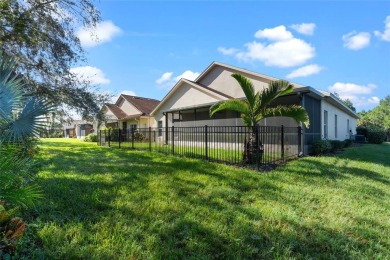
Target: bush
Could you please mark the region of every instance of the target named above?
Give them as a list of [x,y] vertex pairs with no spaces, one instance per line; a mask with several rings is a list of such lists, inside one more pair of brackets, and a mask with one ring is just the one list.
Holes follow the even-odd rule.
[[367,139],[367,136],[369,128],[368,128],[364,126],[358,126],[356,129],[356,134],[358,135],[362,135],[366,137]]
[[314,155],[318,155],[326,153],[330,151],[331,147],[331,145],[329,141],[325,140],[318,140],[314,142],[313,141],[312,150],[312,151]]
[[88,142],[96,142],[98,141],[98,137],[97,134],[92,133],[90,134],[89,135],[84,137],[83,141]]
[[146,141],[147,139],[142,133],[138,132],[134,133],[134,140],[139,142]]
[[386,132],[382,131],[374,131],[376,132],[369,131],[367,137],[368,142],[374,144],[380,144],[384,142],[387,137],[387,136]]
[[344,142],[344,147],[348,147],[352,145],[352,140],[348,139],[345,139]]
[[342,149],[343,147],[344,149],[344,141],[334,140],[330,140],[329,143],[330,141],[331,149],[330,148],[331,152],[335,152]]

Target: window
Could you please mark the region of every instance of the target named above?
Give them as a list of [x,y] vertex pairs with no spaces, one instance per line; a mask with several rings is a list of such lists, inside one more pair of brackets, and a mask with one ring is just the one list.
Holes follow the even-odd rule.
[[348,118],[347,120],[347,131],[348,135],[350,131],[350,122]]
[[163,121],[161,120],[159,121],[158,122],[158,136],[162,136]]
[[324,110],[324,138],[327,139],[328,137],[328,111]]
[[122,122],[122,129],[125,130],[127,129],[127,122]]
[[131,123],[130,128],[136,130],[137,128],[137,124],[132,124]]
[[335,138],[337,138],[337,115],[335,115]]

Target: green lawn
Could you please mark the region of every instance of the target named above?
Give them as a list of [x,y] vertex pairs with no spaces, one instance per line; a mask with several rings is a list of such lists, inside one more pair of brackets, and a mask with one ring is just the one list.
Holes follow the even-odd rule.
[[179,158],[156,153],[99,147],[95,144],[66,139],[46,139],[41,142],[40,158],[43,164],[37,181],[42,187],[45,197],[35,210],[25,212],[25,219],[30,222],[20,254],[33,258],[60,259],[199,259],[219,258],[224,259],[313,258],[331,259],[390,259],[390,144],[370,145],[348,149],[342,154],[336,156],[308,157],[293,161],[271,172],[263,173],[192,159]]

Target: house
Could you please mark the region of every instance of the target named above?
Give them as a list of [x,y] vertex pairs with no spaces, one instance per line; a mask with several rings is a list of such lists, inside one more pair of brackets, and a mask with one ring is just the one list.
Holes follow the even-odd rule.
[[147,98],[127,95],[121,94],[117,100],[115,104],[111,104],[107,103],[103,105],[102,112],[105,119],[102,127],[110,127],[116,129],[129,129],[146,128],[151,126],[154,122],[154,118],[150,114],[153,109],[159,104],[158,100]]
[[75,120],[71,122],[69,122],[64,124],[63,129],[65,138],[76,138],[80,139],[94,132],[93,125],[92,123],[80,120]]
[[[269,82],[279,79],[258,73],[224,64],[217,62],[213,62],[193,81],[181,78],[151,113],[155,120],[155,127],[161,128],[175,126],[243,126],[239,113],[232,111],[219,111],[213,118],[209,117],[209,107],[217,102],[233,98],[244,98],[244,93],[236,80],[230,74],[239,73],[250,79],[254,86],[256,92],[268,87]],[[303,106],[309,114],[310,122],[310,128],[303,127],[303,135],[302,142],[305,155],[314,140],[325,139],[343,140],[350,137],[350,131],[354,132],[357,124],[358,115],[342,103],[338,98],[331,94],[311,87],[298,84],[294,84],[294,91],[290,95],[279,98],[274,105],[280,104],[289,105],[295,104]],[[299,126],[293,119],[282,117],[266,118],[259,123],[263,126]]]

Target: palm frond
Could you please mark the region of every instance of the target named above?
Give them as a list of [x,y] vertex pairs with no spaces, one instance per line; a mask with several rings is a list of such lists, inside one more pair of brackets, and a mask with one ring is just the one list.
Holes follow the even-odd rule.
[[20,108],[20,104],[23,103],[24,98],[23,93],[23,86],[22,79],[16,75],[12,76],[14,67],[16,63],[16,59],[12,58],[5,58],[0,51],[0,111],[1,115],[10,115],[13,110]]
[[210,115],[210,117],[214,115],[217,112],[223,110],[229,110],[236,111],[240,113],[245,113],[243,114],[249,113],[249,107],[247,102],[243,100],[231,99],[214,104],[213,107],[212,105],[209,111]]
[[0,139],[4,141],[18,142],[30,136],[38,135],[40,130],[44,127],[46,122],[43,116],[49,112],[51,108],[44,100],[40,100],[36,98],[30,98],[20,114],[15,119],[4,126],[2,126],[3,130],[3,135]]
[[294,88],[293,87],[288,81],[283,80],[279,80],[277,81],[273,81],[270,83],[268,88],[264,89],[261,93],[260,97],[261,101],[261,107],[264,108],[268,106],[277,98],[292,92]]
[[274,117],[288,117],[292,118],[298,123],[304,123],[307,128],[311,125],[310,124],[309,117],[306,111],[303,107],[297,105],[293,105],[291,106],[279,106],[272,108],[267,108],[264,113],[263,118]]
[[250,106],[251,107],[255,106],[254,105],[255,99],[255,93],[254,88],[252,83],[249,79],[244,76],[236,73],[231,75],[233,77],[237,80],[243,91]]

